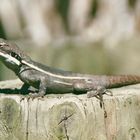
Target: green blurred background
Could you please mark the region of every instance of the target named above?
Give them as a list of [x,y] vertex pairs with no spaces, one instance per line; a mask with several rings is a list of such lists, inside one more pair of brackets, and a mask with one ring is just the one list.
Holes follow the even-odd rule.
[[[35,0],[31,1],[27,0],[21,1],[23,0],[0,0],[0,38],[4,38],[16,43],[21,49],[25,51],[35,60],[44,64],[62,69],[81,73],[98,74],[105,74],[109,75],[114,74],[140,74],[139,70],[140,68],[140,1],[138,0],[85,0]],[[0,80],[13,79],[17,77],[0,62]]]

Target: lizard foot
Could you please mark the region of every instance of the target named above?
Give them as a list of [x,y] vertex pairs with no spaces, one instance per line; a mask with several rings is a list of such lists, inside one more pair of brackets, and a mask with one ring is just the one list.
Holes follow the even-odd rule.
[[104,109],[104,113],[105,119],[107,117],[107,113],[105,107],[105,105],[103,99],[103,95],[106,94],[112,96],[112,92],[109,90],[103,87],[97,87],[97,89],[95,90],[89,91],[87,94],[87,96],[88,98],[95,97],[100,100],[100,107]]
[[28,95],[24,97],[21,97],[20,102],[24,101],[26,97],[27,101],[29,101],[31,97]]
[[42,100],[44,98],[44,94],[38,93],[29,93],[29,100],[31,98],[33,101],[36,97],[37,98]]
[[103,87],[99,86],[98,86],[96,90],[92,90],[87,92],[87,96],[88,98],[95,97],[99,99],[100,99],[100,96],[104,94],[111,96],[113,96],[112,92],[109,90]]

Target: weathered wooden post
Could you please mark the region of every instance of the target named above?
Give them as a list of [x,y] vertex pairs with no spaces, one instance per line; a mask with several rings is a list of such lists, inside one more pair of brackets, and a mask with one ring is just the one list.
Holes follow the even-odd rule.
[[[17,88],[20,87],[21,83],[19,80],[14,80],[10,81],[0,82],[0,92],[1,90],[0,99],[0,140],[139,140],[140,138],[140,85],[134,85],[116,89],[112,89],[113,96],[104,96],[105,109],[100,107],[99,101],[95,98],[88,99],[85,95],[79,95],[79,96],[71,94],[59,95],[59,93],[56,95],[48,95],[41,99],[28,100],[25,96],[25,100],[21,100],[24,96],[16,94],[10,94],[13,88]],[[104,112],[106,109],[107,117],[104,116]],[[6,92],[8,94],[2,94]]]

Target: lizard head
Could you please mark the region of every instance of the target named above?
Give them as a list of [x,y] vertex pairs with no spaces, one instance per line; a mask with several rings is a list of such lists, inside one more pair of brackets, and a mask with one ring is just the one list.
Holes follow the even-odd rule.
[[6,66],[14,71],[19,68],[20,64],[21,64],[21,60],[26,60],[26,61],[30,60],[30,57],[24,54],[24,52],[20,50],[16,44],[10,42],[3,39],[0,39],[0,59]]

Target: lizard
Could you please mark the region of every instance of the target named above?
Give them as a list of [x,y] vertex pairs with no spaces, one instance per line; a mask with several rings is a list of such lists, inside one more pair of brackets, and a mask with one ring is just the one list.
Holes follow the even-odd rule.
[[87,93],[87,97],[93,97],[102,98],[102,94],[107,94],[108,90],[109,89],[119,87],[140,83],[140,76],[132,75],[96,75],[84,74],[76,73],[55,68],[45,65],[44,65],[33,60],[14,43],[8,41],[4,39],[0,39],[0,61],[1,61],[18,76],[20,80],[24,83],[21,88],[21,92],[23,90],[27,91],[30,87],[34,87],[38,91],[34,93],[30,93],[31,96],[36,97],[42,97],[46,94],[54,93],[55,94],[59,93],[60,94],[68,93],[81,94]]

